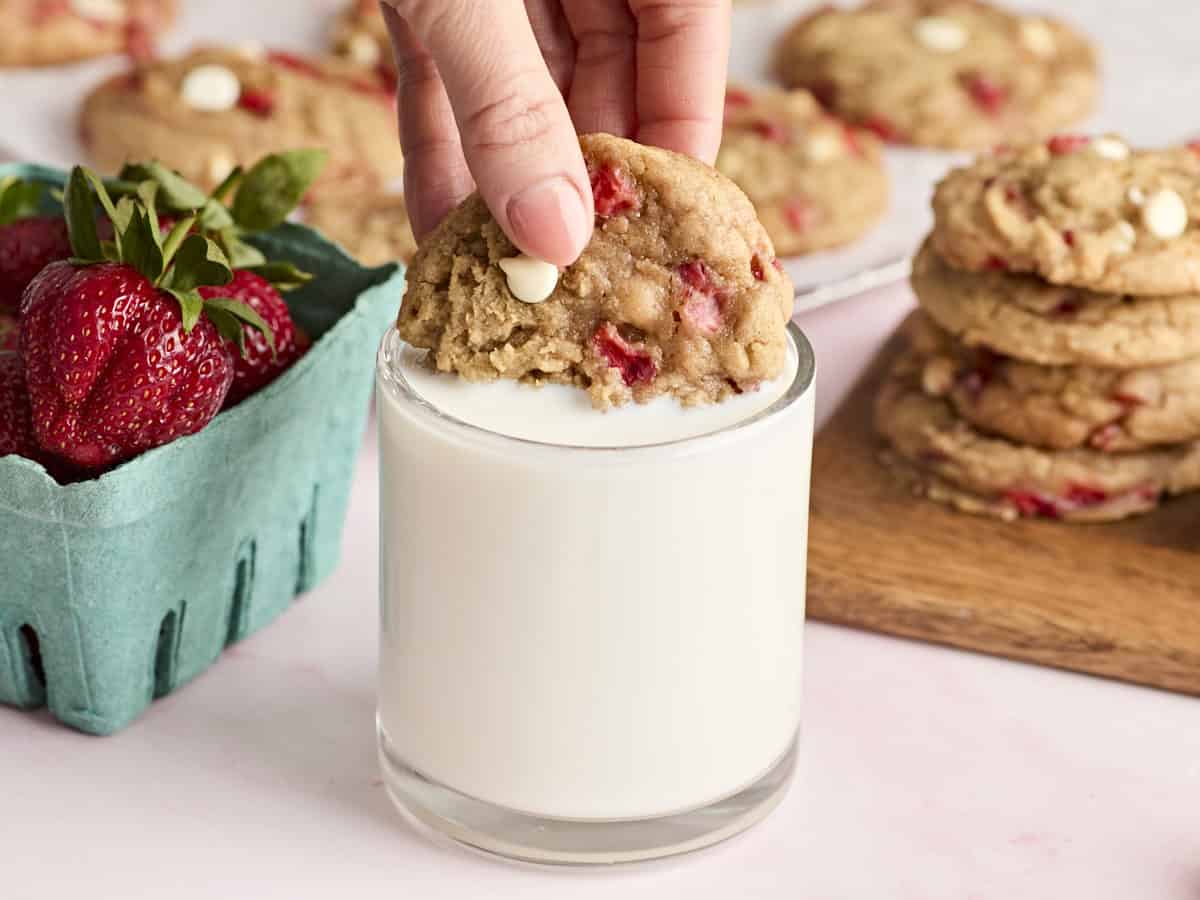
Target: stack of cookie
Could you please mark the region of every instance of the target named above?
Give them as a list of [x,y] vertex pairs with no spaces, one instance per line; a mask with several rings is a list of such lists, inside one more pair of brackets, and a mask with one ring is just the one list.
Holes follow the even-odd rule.
[[876,400],[876,427],[889,444],[886,460],[917,492],[962,510],[1013,519],[1023,516],[1080,521],[1112,521],[1152,509],[1165,496],[1200,488],[1200,339],[1200,147],[1135,152],[1117,138],[1056,137],[1045,143],[988,156],[947,176],[934,195],[935,229],[914,263],[913,283],[921,308],[904,326],[907,345]]

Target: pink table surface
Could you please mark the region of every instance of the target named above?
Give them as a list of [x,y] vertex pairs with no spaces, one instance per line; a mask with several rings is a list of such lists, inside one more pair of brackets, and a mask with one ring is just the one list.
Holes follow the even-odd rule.
[[[758,829],[721,847],[684,859],[606,872],[541,871],[508,866],[429,843],[408,829],[392,811],[375,770],[373,734],[377,552],[376,443],[371,434],[360,458],[341,569],[272,627],[231,650],[221,663],[116,738],[97,740],[62,730],[45,717],[0,709],[0,897],[10,900],[73,898],[398,898],[664,898],[862,900],[1197,900],[1200,896],[1200,703],[1194,699],[821,625],[810,625],[806,637],[806,711],[798,780],[780,809]],[[826,416],[912,300],[899,286],[808,314],[802,320],[818,351],[820,410]]]

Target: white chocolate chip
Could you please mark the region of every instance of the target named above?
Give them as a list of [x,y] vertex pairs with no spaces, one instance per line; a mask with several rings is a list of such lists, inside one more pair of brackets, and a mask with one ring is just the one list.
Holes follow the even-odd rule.
[[235,159],[223,152],[217,152],[208,159],[206,166],[206,173],[210,181],[218,185],[232,172],[236,165]]
[[498,265],[505,273],[509,290],[515,298],[523,302],[534,304],[543,302],[551,296],[557,286],[559,271],[553,264],[521,254],[515,257],[499,260]]
[[1095,155],[1104,159],[1118,161],[1128,159],[1130,151],[1127,145],[1119,139],[1110,137],[1099,137],[1091,140],[1090,149]]
[[232,109],[237,103],[241,93],[241,87],[237,75],[227,67],[215,64],[204,64],[191,69],[184,77],[180,86],[180,94],[187,105],[196,110],[210,112],[218,112]]
[[1130,203],[1136,206],[1142,206],[1146,201],[1146,196],[1144,191],[1139,187],[1135,185],[1130,187],[1127,193],[1127,197]]
[[1137,233],[1135,228],[1130,222],[1122,220],[1114,226],[1114,230],[1116,241],[1114,248],[1117,252],[1127,253],[1132,251],[1136,245],[1137,239]]
[[378,43],[369,35],[362,32],[355,32],[346,40],[345,49],[348,57],[357,64],[364,66],[373,66],[379,63],[381,58],[381,51]]
[[124,0],[70,0],[70,6],[73,12],[83,18],[96,22],[107,24],[121,24],[127,20],[128,14]]
[[919,43],[927,49],[940,53],[952,53],[960,50],[968,43],[968,32],[962,25],[950,18],[938,16],[927,16],[918,19],[913,26],[914,33]]
[[1176,238],[1184,234],[1189,224],[1189,213],[1183,198],[1173,190],[1165,189],[1150,195],[1142,209],[1143,224],[1153,235],[1164,240]]
[[946,357],[938,356],[928,360],[921,373],[923,391],[930,396],[945,396],[953,386],[956,378],[957,368],[953,360]]
[[1047,23],[1040,19],[1026,19],[1020,23],[1020,40],[1024,47],[1036,56],[1046,58],[1053,56],[1057,51],[1057,42],[1053,31]]
[[261,61],[267,58],[267,50],[265,45],[258,41],[250,40],[239,43],[234,49],[234,52],[241,57],[249,61]]
[[809,137],[804,144],[804,152],[807,160],[818,163],[828,161],[841,157],[844,145],[842,138],[826,133],[818,133]]

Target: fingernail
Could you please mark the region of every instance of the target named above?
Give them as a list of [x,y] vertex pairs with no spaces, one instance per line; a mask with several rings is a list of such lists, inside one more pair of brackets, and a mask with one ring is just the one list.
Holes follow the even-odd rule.
[[508,204],[507,213],[514,240],[525,253],[561,266],[569,265],[576,260],[590,236],[591,223],[582,198],[572,183],[565,177],[553,176],[526,188],[511,198]]

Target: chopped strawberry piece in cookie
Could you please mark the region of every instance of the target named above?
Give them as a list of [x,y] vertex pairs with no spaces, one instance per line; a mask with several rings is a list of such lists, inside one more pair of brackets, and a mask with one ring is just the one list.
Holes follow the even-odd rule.
[[781,144],[786,144],[790,142],[791,136],[787,128],[777,121],[769,120],[758,120],[751,125],[752,130],[761,137],[768,141]]
[[787,202],[783,208],[783,214],[786,222],[794,230],[801,233],[809,230],[818,223],[818,211],[806,196],[798,196]]
[[275,106],[273,97],[265,91],[254,89],[244,88],[239,96],[238,103],[239,107],[257,116],[265,118],[271,115]]
[[685,286],[685,298],[682,314],[684,319],[694,328],[704,334],[713,334],[719,330],[723,321],[723,309],[724,297],[712,277],[712,273],[702,260],[693,260],[679,267],[678,272]]
[[1061,513],[1056,503],[1052,500],[1033,492],[1013,490],[1006,493],[1005,498],[1012,503],[1023,517],[1057,519],[1061,517]]
[[623,171],[611,165],[605,164],[591,172],[591,186],[593,194],[595,211],[598,216],[610,217],[623,212],[637,210],[640,206],[640,199],[635,185]]
[[743,90],[735,88],[731,88],[727,90],[725,97],[725,106],[727,110],[733,108],[750,106],[753,102],[752,96],[747,92]]
[[593,345],[596,353],[607,362],[609,366],[620,370],[623,381],[629,387],[650,383],[657,376],[657,366],[649,352],[642,347],[635,346],[624,339],[611,322],[605,322],[597,330],[593,338]]
[[1047,147],[1053,155],[1070,155],[1089,146],[1092,140],[1086,136],[1076,135],[1056,135],[1047,141]]
[[861,127],[873,133],[882,140],[889,142],[902,142],[903,138],[898,128],[888,120],[880,116],[870,116],[861,122]]
[[1008,88],[992,77],[981,73],[970,72],[960,75],[961,83],[975,105],[989,115],[995,116],[1002,112],[1007,103],[1009,94]]
[[1109,494],[1102,489],[1080,484],[1073,484],[1068,487],[1064,500],[1073,508],[1086,508],[1099,505],[1106,502],[1109,498]]

